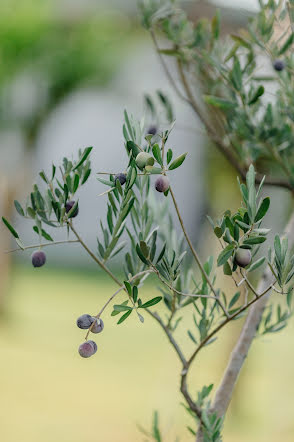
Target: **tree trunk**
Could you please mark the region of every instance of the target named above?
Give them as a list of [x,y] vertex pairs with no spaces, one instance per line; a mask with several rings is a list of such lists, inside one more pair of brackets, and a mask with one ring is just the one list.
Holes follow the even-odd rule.
[[196,437],[196,442],[203,442],[203,433],[202,428],[203,427],[199,426]]
[[[211,413],[216,412],[220,416],[224,416],[229,406],[238,377],[255,336],[271,292],[264,296],[257,302],[250,309],[238,340],[233,350],[222,380],[216,393],[214,402],[212,406]],[[258,288],[259,293],[264,292],[271,283],[273,279],[271,271],[267,268],[261,278]],[[294,247],[294,211],[285,229],[285,234],[288,238],[290,248]],[[203,442],[203,433],[200,425],[196,437],[196,442]]]

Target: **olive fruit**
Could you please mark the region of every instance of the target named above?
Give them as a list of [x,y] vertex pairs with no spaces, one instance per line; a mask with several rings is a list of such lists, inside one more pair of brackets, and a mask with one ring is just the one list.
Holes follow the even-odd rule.
[[97,344],[93,341],[89,340],[84,342],[80,345],[78,350],[81,357],[86,358],[88,358],[95,354],[97,350]]
[[115,176],[114,178],[115,184],[117,180],[119,181],[121,185],[124,185],[126,181],[126,175],[122,173],[120,173],[116,175]]
[[41,267],[45,264],[46,260],[46,256],[44,252],[42,250],[38,250],[38,251],[33,252],[32,257],[32,263],[35,268],[37,267]]
[[238,248],[235,254],[235,262],[238,266],[243,268],[247,267],[250,263],[252,259],[251,251],[248,249],[246,249]]
[[77,326],[81,329],[87,329],[91,326],[94,321],[94,319],[91,315],[87,314],[83,314],[78,318],[76,322]]
[[[67,201],[65,205],[66,213],[69,213],[70,211],[73,207],[75,203],[75,201]],[[72,214],[71,213],[71,218],[73,218],[77,216],[79,212],[79,208],[77,206],[76,208]]]
[[141,152],[137,155],[136,159],[136,163],[139,169],[143,170],[146,166],[153,166],[154,164],[154,159],[149,153],[145,152]]
[[147,133],[146,131],[147,135],[154,135],[152,136],[156,135],[157,131],[157,127],[155,126],[150,126],[147,131]]
[[280,71],[284,70],[285,66],[286,66],[284,61],[280,59],[278,59],[274,61],[273,66],[276,71]]
[[159,192],[166,192],[169,188],[170,185],[169,180],[166,176],[162,175],[156,179],[155,184],[155,189]]
[[91,318],[94,319],[94,323],[91,329],[91,332],[97,334],[95,333],[99,333],[102,332],[104,328],[104,324],[102,320],[102,319]]

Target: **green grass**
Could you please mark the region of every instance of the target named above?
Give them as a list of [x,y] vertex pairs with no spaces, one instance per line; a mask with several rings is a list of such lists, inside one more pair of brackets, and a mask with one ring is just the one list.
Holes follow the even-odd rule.
[[[96,313],[116,287],[101,274],[94,275],[88,272],[63,272],[45,268],[39,270],[17,267],[13,276],[11,291],[7,300],[7,310],[0,323],[1,368],[0,385],[1,396],[0,415],[0,439],[4,442],[109,442],[144,441],[136,426],[137,422],[149,429],[153,410],[159,409],[165,442],[173,442],[177,436],[188,442],[194,440],[185,428],[193,423],[180,404],[182,398],[178,392],[180,365],[157,324],[145,315],[145,324],[141,324],[135,315],[120,326],[116,326],[116,319],[110,316],[111,308],[104,315],[105,331],[96,337],[98,348],[97,354],[87,361],[79,357],[77,349],[85,334],[75,326],[76,317],[83,313]],[[293,323],[281,333],[256,342],[245,365],[226,423],[224,438],[225,442],[273,442],[277,440],[293,441],[294,368]],[[221,343],[205,348],[190,377],[190,382],[196,394],[197,388],[218,381],[230,350],[237,336],[238,324],[233,325],[219,337]],[[187,353],[193,348],[182,330],[177,334]],[[147,300],[156,293],[148,286],[141,291],[140,296]],[[191,322],[187,311],[183,320],[182,328]]]

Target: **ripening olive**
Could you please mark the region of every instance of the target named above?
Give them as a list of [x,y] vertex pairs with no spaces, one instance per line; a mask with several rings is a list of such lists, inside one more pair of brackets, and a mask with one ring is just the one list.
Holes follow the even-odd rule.
[[87,314],[83,314],[77,319],[76,323],[79,328],[83,329],[87,329],[91,326],[94,321],[94,319],[91,315]]
[[95,354],[97,350],[97,346],[95,342],[90,340],[84,342],[80,345],[78,350],[81,357],[82,356],[84,358],[88,358]]
[[246,249],[238,248],[235,254],[235,261],[238,266],[243,268],[248,266],[250,263],[252,258],[251,251],[248,249]]
[[46,260],[46,256],[44,252],[40,250],[33,252],[32,257],[32,263],[35,268],[37,267],[41,267],[45,264]]
[[157,131],[157,127],[155,126],[150,126],[147,131],[146,134],[149,135],[154,135],[152,136],[156,135]]
[[166,176],[162,175],[156,179],[155,183],[155,187],[157,191],[163,193],[161,192],[166,192],[169,188],[170,185],[169,180]]
[[273,66],[276,71],[280,71],[284,70],[285,66],[286,66],[284,61],[280,59],[278,59],[274,61]]
[[91,329],[91,332],[97,334],[95,333],[99,333],[103,331],[104,327],[104,323],[101,319],[91,318],[95,321]]
[[116,180],[118,180],[122,186],[123,185],[124,185],[126,181],[126,175],[122,173],[118,173],[120,174],[115,175],[114,180],[116,184]]
[[137,155],[136,159],[136,163],[139,169],[143,170],[146,166],[153,166],[154,164],[154,159],[149,153],[145,152],[141,152]]
[[[69,213],[70,211],[73,207],[75,203],[75,201],[67,201],[65,205],[66,213]],[[77,216],[79,212],[79,208],[77,206],[75,210],[71,215],[71,218],[73,218]]]

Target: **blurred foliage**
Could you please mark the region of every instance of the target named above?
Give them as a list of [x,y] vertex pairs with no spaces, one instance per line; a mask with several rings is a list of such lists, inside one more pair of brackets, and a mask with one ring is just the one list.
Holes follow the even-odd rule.
[[[33,0],[3,0],[0,5],[0,125],[10,126],[17,125],[22,127],[26,132],[29,141],[33,141],[39,126],[49,112],[67,95],[79,87],[105,84],[113,74],[118,62],[122,57],[122,50],[129,34],[128,21],[117,14],[102,15],[98,10],[90,15],[75,16],[69,12],[66,16],[62,16],[52,2],[45,2]],[[31,97],[29,106],[23,109],[23,104],[16,102],[23,97],[18,92],[20,84],[24,89],[28,88]]]
[[[196,24],[190,21],[178,0],[142,0],[140,4],[143,25],[151,34],[163,62],[168,57],[174,59],[180,81],[186,94],[185,98],[190,104],[203,123],[210,138],[244,178],[249,164],[255,163],[257,170],[262,173],[270,168],[286,180],[278,183],[276,179],[272,183],[293,189],[294,184],[293,148],[293,83],[294,61],[293,51],[294,37],[294,2],[274,1],[263,2],[259,0],[260,11],[249,23],[247,27],[238,33],[221,39],[221,23],[219,11],[211,21],[204,18],[198,20]],[[157,34],[164,38],[161,48],[156,41]]]

